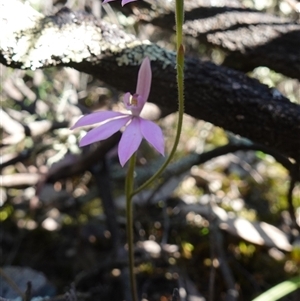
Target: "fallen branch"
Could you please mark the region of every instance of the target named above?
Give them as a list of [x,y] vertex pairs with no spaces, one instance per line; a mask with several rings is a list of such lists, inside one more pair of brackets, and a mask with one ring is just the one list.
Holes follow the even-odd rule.
[[[52,66],[69,66],[92,75],[123,91],[134,91],[137,71],[143,57],[148,56],[151,60],[151,64],[153,71],[153,84],[149,100],[169,112],[177,111],[177,100],[175,68],[175,54],[147,41],[141,42],[133,36],[125,33],[115,26],[96,19],[90,14],[81,12],[76,13],[64,8],[53,16],[45,17],[29,7],[25,10],[20,7],[22,14],[15,23],[17,8],[13,5],[9,6],[16,1],[1,1],[4,12],[0,24],[6,24],[0,35],[0,62],[13,68],[44,68]],[[239,72],[195,59],[187,57],[185,68],[185,86],[186,112],[194,117],[208,121],[216,125],[276,150],[297,160],[300,160],[300,106],[291,102],[277,91],[269,88]]]
[[[196,1],[192,0],[187,0],[185,3],[186,13],[185,11],[186,21],[184,27],[184,35],[193,37],[209,47],[222,49],[226,56],[223,65],[246,72],[254,69],[259,66],[266,66],[289,77],[300,79],[300,50],[299,46],[300,34],[300,23],[295,20],[272,15],[252,9],[245,8],[240,1],[235,1],[227,0],[213,5],[208,1],[200,0]],[[138,19],[158,26],[165,30],[174,31],[175,26],[174,21],[174,6],[164,4],[168,1],[161,1],[155,2],[148,0],[146,4],[142,2],[137,3],[130,13],[135,14]],[[128,6],[122,10],[128,14]]]

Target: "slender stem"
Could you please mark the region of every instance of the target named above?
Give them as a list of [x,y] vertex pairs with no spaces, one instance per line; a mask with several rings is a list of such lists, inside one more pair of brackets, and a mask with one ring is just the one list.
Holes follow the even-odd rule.
[[135,152],[131,158],[130,157],[129,163],[129,167],[127,173],[125,182],[126,204],[126,216],[127,220],[126,227],[127,238],[128,250],[129,268],[130,274],[130,283],[131,289],[132,301],[138,301],[136,281],[134,273],[134,251],[133,218],[133,213],[132,198],[133,194],[132,193],[134,185],[134,172],[136,160],[136,154]]
[[182,42],[182,29],[184,17],[184,9],[183,0],[176,0],[176,12],[175,16],[176,22],[177,49],[176,65],[177,71],[177,77],[178,99],[178,120],[177,125],[176,134],[173,146],[170,153],[168,157],[161,167],[159,168],[157,172],[138,188],[132,192],[131,197],[143,190],[162,174],[162,173],[166,168],[174,156],[178,146],[180,138],[182,127],[183,122],[184,106],[184,48]]
[[184,21],[184,0],[176,0],[175,18],[176,24],[176,29],[177,47],[177,51],[181,45],[184,43],[182,42],[183,36],[182,29]]

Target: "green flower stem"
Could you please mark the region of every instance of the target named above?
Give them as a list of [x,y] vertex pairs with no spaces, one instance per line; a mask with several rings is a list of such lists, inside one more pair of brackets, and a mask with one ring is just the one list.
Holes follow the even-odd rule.
[[129,167],[127,173],[125,182],[126,204],[126,220],[127,218],[126,228],[128,251],[129,266],[130,274],[130,283],[131,289],[132,301],[138,301],[136,281],[134,271],[134,246],[133,223],[133,212],[132,199],[133,193],[132,195],[134,184],[134,172],[136,160],[136,154],[135,152],[131,158],[130,157],[129,163]]
[[184,20],[184,0],[176,0],[176,8],[175,12],[176,30],[177,46],[177,50],[179,49],[180,45],[182,45],[183,44],[182,39],[183,39],[183,35],[182,31]]
[[184,11],[183,0],[176,0],[176,12],[175,16],[176,22],[177,49],[176,65],[177,71],[177,77],[178,99],[178,119],[175,140],[169,156],[157,172],[138,188],[132,192],[131,197],[143,190],[162,174],[162,173],[166,168],[174,156],[178,146],[180,138],[182,127],[183,122],[184,106],[184,48],[182,42],[182,29],[184,18]]
[[131,292],[133,301],[138,301],[137,292],[136,281],[134,273],[134,251],[133,228],[133,212],[132,199],[134,195],[141,191],[147,186],[151,184],[156,179],[157,179],[166,168],[174,156],[178,146],[183,123],[184,105],[184,49],[182,41],[182,29],[184,17],[184,13],[183,0],[176,0],[176,23],[177,45],[177,55],[176,60],[178,95],[178,120],[176,134],[174,144],[168,157],[164,163],[156,173],[137,189],[133,191],[134,185],[134,172],[136,160],[136,153],[130,158],[128,170],[125,183],[126,203],[126,213],[127,223],[126,228],[128,249],[130,276]]

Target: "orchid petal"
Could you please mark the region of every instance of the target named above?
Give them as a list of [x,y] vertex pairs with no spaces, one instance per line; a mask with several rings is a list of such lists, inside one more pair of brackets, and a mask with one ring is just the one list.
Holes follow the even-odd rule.
[[78,128],[78,127],[91,125],[93,124],[102,122],[108,120],[112,118],[124,116],[125,118],[127,115],[117,112],[111,111],[100,111],[90,114],[86,115],[80,118],[71,128],[72,129]]
[[108,122],[97,127],[88,132],[81,140],[79,146],[84,146],[95,142],[98,141],[104,140],[108,138],[121,129],[132,117],[133,116],[126,116],[126,114],[124,118],[122,118],[108,121]]
[[123,6],[131,2],[138,1],[136,0],[123,0],[121,3],[122,7]]
[[123,102],[127,110],[131,110],[132,104],[131,106],[130,101],[132,96],[130,92],[128,92],[124,94],[123,98]]
[[126,108],[126,109],[131,111],[132,115],[137,116],[139,116],[143,108],[146,101],[144,100],[142,96],[136,94],[132,95],[128,92],[124,94],[123,99],[124,104]]
[[161,129],[158,125],[151,121],[141,118],[139,118],[140,128],[141,132],[143,136],[158,152],[164,156],[164,137]]
[[142,96],[144,103],[148,100],[149,95],[151,86],[152,74],[151,68],[150,61],[148,57],[146,57],[143,61],[141,65],[139,70],[137,83],[136,92],[138,95]]
[[143,137],[139,126],[139,118],[133,118],[131,123],[127,126],[123,134],[119,143],[118,151],[120,163],[123,168],[125,164],[130,158],[138,148],[140,145]]
[[137,98],[137,103],[136,107],[131,109],[133,115],[139,116],[147,100],[148,99],[145,99],[142,95],[138,95]]

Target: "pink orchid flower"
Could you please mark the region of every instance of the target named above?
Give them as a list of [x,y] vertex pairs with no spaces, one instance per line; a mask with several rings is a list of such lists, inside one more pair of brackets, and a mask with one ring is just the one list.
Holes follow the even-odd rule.
[[84,146],[99,141],[104,140],[111,136],[118,131],[124,126],[126,127],[123,133],[118,146],[118,152],[120,163],[123,167],[130,158],[137,150],[140,145],[143,138],[145,138],[160,154],[164,155],[164,139],[162,131],[158,125],[139,116],[148,98],[150,92],[152,75],[151,67],[149,58],[146,57],[143,61],[139,70],[136,91],[136,93],[132,95],[128,92],[124,95],[123,101],[126,108],[131,112],[127,114],[111,111],[100,111],[84,116],[78,120],[72,128],[73,129],[78,127],[91,125],[97,123],[101,124],[87,133],[80,141],[80,146]]
[[[136,0],[122,0],[121,5],[124,6],[124,5],[130,3],[131,2],[138,1]],[[117,1],[115,0],[104,0],[103,3],[107,3],[113,1]]]

